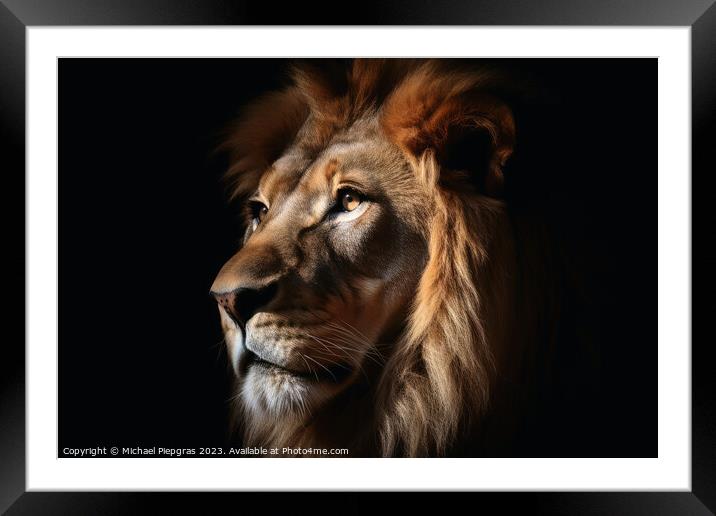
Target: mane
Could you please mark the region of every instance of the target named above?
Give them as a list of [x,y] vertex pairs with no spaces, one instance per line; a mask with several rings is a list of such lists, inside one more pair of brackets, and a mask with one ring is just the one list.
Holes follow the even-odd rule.
[[[490,406],[492,378],[497,371],[495,347],[501,339],[499,332],[489,321],[487,306],[504,306],[506,302],[505,276],[502,266],[510,254],[509,241],[499,236],[507,222],[501,202],[485,198],[473,198],[435,186],[433,191],[435,206],[428,229],[429,259],[419,283],[405,331],[384,371],[378,391],[378,429],[382,455],[431,456],[444,454],[460,435],[469,431]],[[437,164],[429,153],[420,163],[419,168],[429,176],[434,175]]]
[[[373,429],[378,455],[445,455],[456,440],[472,429],[489,408],[509,323],[496,315],[510,313],[508,295],[513,253],[509,223],[502,203],[487,195],[500,191],[503,167],[514,146],[514,125],[510,110],[492,93],[500,78],[484,70],[456,70],[435,61],[379,60],[357,60],[350,63],[338,63],[332,70],[311,61],[294,68],[290,87],[264,98],[248,110],[229,144],[235,161],[228,174],[232,196],[241,197],[255,187],[263,169],[294,144],[317,154],[337,131],[366,116],[378,116],[384,135],[403,151],[432,205],[423,229],[429,252],[428,261],[421,278],[403,332],[388,358],[375,391]],[[461,148],[454,143],[472,137],[470,149],[484,149],[484,173],[477,184],[455,158]]]

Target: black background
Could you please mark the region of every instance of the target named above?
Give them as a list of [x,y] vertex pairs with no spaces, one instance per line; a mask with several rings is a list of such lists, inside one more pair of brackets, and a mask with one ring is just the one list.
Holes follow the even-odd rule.
[[[222,129],[251,98],[284,82],[284,60],[171,59],[61,59],[59,67],[59,276],[59,447],[124,446],[200,447],[225,445],[229,382],[216,309],[207,292],[216,272],[237,246],[237,209],[227,204],[218,180],[225,166],[224,158],[210,156]],[[574,456],[657,456],[657,273],[656,60],[503,60],[495,64],[519,74],[536,94],[516,104],[519,144],[509,169],[507,198],[516,210],[536,211],[545,216],[564,245],[560,250],[569,266],[569,296],[560,326],[562,358],[553,365],[557,376],[543,405],[531,421],[513,455]],[[584,357],[576,340],[595,342],[598,353]]]

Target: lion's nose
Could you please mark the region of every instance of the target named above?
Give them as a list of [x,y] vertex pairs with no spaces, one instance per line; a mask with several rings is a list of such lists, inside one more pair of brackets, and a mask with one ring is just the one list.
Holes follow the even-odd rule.
[[258,311],[269,303],[275,298],[278,288],[275,282],[264,287],[258,288],[238,288],[232,291],[223,293],[211,291],[211,293],[217,301],[237,324],[243,325]]

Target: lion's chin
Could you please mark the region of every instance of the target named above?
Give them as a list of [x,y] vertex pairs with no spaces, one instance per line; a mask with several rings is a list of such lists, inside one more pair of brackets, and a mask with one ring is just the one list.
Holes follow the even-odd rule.
[[255,417],[271,417],[306,418],[339,393],[350,382],[351,372],[347,370],[302,372],[289,369],[262,359],[250,351],[246,349],[240,393],[245,408]]

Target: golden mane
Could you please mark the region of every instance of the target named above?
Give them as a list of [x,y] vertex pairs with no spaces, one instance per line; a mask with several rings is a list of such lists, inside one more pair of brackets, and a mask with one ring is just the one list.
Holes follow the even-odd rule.
[[[508,243],[496,235],[506,223],[500,203],[485,198],[474,199],[441,189],[433,182],[434,209],[428,229],[429,239],[429,261],[421,278],[405,332],[386,367],[378,391],[380,398],[378,417],[380,441],[383,455],[401,455],[414,456],[443,454],[462,430],[467,431],[475,420],[485,413],[490,400],[492,377],[496,371],[496,357],[492,347],[499,336],[487,326],[486,302],[504,305],[506,293],[486,290],[485,286],[497,287],[506,282],[492,264],[507,260]],[[418,166],[428,178],[437,176],[437,164],[430,152],[426,154]]]
[[[293,84],[281,92],[267,96],[248,109],[228,145],[234,156],[228,175],[233,196],[244,196],[255,187],[264,169],[298,140],[318,153],[337,130],[367,116],[378,117],[385,137],[399,147],[412,167],[427,198],[433,200],[423,227],[429,255],[402,334],[388,359],[374,393],[373,441],[374,453],[385,456],[445,455],[466,432],[471,432],[498,395],[494,387],[497,376],[511,367],[509,356],[520,354],[518,349],[504,350],[516,323],[513,297],[516,268],[511,226],[501,202],[493,198],[502,186],[502,168],[514,147],[515,129],[511,111],[493,92],[500,78],[483,70],[455,69],[436,61],[406,60],[357,60],[332,70],[311,61],[293,70]],[[456,143],[476,137],[474,148],[485,149],[484,169],[476,180],[455,158]]]

